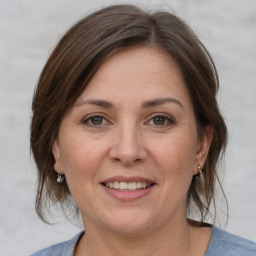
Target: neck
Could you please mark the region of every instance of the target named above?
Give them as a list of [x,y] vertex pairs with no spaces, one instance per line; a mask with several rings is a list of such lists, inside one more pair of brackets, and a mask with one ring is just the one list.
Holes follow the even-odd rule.
[[99,230],[93,226],[86,226],[86,234],[81,239],[75,251],[75,256],[104,255],[120,255],[124,256],[128,255],[139,256],[149,255],[154,256],[166,255],[179,256],[185,256],[190,255],[191,240],[190,233],[191,229],[186,219],[182,221],[169,222],[164,228],[154,229],[154,232],[146,231],[134,234],[122,234],[107,230]]

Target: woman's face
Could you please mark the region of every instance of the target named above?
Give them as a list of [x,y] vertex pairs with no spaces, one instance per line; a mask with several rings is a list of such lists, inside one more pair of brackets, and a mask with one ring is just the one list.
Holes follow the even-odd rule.
[[55,170],[65,174],[70,191],[80,210],[85,226],[110,230],[121,233],[135,233],[149,231],[185,220],[186,196],[193,175],[197,173],[197,165],[203,165],[205,160],[211,137],[206,135],[199,142],[192,104],[188,94],[180,71],[176,63],[164,53],[152,48],[134,48],[121,51],[108,58],[98,71],[86,89],[78,99],[72,109],[64,118],[61,124],[58,138],[53,144],[53,152],[56,161]]

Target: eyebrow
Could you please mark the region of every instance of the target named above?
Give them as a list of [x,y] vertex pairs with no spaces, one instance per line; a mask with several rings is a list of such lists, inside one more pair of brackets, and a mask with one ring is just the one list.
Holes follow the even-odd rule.
[[[181,108],[185,108],[184,107],[180,101],[176,99],[172,98],[157,98],[155,99],[146,101],[141,104],[142,109],[143,108],[147,108],[162,105],[166,103],[174,103],[181,107]],[[109,109],[114,107],[114,105],[110,102],[104,100],[90,99],[88,100],[82,100],[78,102],[75,106],[76,107],[78,107],[85,104],[90,104],[99,106],[105,108],[109,108]]]
[[184,107],[180,101],[176,99],[172,98],[156,98],[156,99],[145,101],[147,102],[142,103],[142,108],[146,108],[156,106],[162,105],[169,102],[170,103],[174,103],[181,107],[181,108],[185,108]]
[[79,101],[76,105],[75,103],[75,107],[76,107],[86,104],[90,104],[99,106],[105,108],[112,108],[114,107],[113,104],[107,101],[103,100],[90,99],[88,100],[83,100]]

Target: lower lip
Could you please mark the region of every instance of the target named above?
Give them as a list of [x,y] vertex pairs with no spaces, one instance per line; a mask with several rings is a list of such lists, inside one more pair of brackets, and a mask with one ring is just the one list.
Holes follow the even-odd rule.
[[114,189],[109,188],[103,185],[102,185],[106,192],[111,196],[121,201],[123,201],[128,202],[137,200],[147,195],[151,192],[155,185],[150,186],[149,188],[141,189],[133,191],[121,191]]

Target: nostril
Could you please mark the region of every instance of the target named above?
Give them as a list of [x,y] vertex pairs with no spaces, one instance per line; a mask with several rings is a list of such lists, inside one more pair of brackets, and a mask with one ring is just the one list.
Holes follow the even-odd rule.
[[146,150],[143,145],[139,143],[136,139],[137,138],[131,138],[129,134],[130,134],[130,131],[127,131],[122,138],[118,139],[118,141],[113,140],[113,143],[109,152],[109,155],[112,160],[116,162],[121,162],[125,165],[128,165],[141,162],[147,158],[147,154]]

